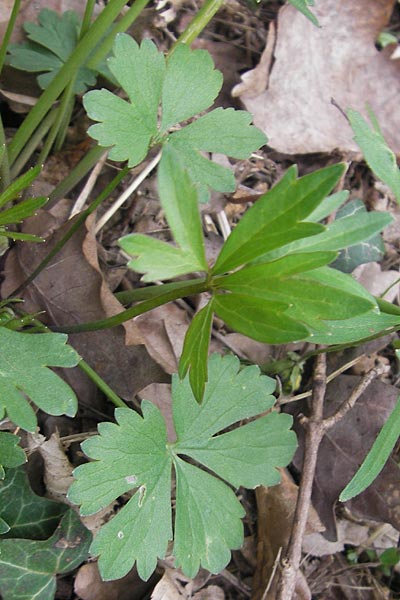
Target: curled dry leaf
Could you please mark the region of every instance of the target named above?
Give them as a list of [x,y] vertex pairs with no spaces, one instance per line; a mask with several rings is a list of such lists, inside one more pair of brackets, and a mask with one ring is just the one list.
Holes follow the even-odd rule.
[[397,132],[400,126],[400,114],[398,110],[398,100],[400,93],[400,63],[390,58],[391,52],[390,47],[380,52],[374,47],[377,36],[387,23],[395,4],[394,0],[317,0],[314,10],[321,26],[317,28],[292,6],[285,5],[279,13],[274,60],[267,89],[255,97],[251,97],[252,90],[247,89],[242,97],[245,108],[253,114],[255,124],[265,132],[269,139],[268,144],[281,153],[298,154],[317,152],[331,152],[338,148],[341,152],[360,151],[353,140],[353,133],[345,118],[331,102],[332,97],[343,110],[352,108],[366,115],[365,104],[369,104],[376,115],[388,144],[396,152],[400,152],[400,144]]
[[102,580],[97,567],[97,563],[94,562],[83,565],[79,570],[75,578],[74,590],[81,600],[142,600],[147,594],[154,584],[154,577],[147,582],[143,582],[138,575],[136,569],[134,569],[124,577],[115,581],[105,582]]

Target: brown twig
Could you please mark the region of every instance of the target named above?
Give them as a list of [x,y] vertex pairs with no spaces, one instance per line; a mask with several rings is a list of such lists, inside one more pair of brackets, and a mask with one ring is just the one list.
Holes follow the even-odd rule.
[[304,455],[302,475],[299,490],[291,535],[285,555],[281,562],[281,571],[276,600],[291,600],[295,592],[296,580],[300,565],[303,539],[306,527],[317,460],[319,446],[326,432],[345,416],[375,377],[383,372],[383,367],[377,367],[373,369],[364,376],[347,399],[342,403],[333,415],[324,419],[323,412],[327,380],[326,373],[326,354],[319,354],[317,358],[314,373],[312,396],[311,417],[301,416],[300,421],[306,430]]

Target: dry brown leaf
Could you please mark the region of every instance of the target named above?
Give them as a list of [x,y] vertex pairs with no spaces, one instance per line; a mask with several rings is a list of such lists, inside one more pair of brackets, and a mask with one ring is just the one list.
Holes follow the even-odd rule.
[[399,281],[399,272],[394,270],[383,271],[378,262],[370,262],[359,266],[353,271],[353,275],[357,281],[363,285],[372,295],[380,297],[390,287],[383,297],[387,302],[392,302],[398,298],[400,285]]
[[138,393],[138,397],[141,399],[145,399],[150,401],[158,407],[162,414],[166,425],[168,441],[172,443],[176,441],[176,434],[173,421],[172,412],[172,407],[171,384],[161,384],[155,383],[149,385]]
[[43,460],[44,466],[44,482],[46,487],[47,495],[51,498],[68,504],[66,497],[67,492],[73,481],[72,472],[73,468],[66,455],[57,431],[47,440],[43,435],[37,434],[28,434],[28,443],[30,450],[36,449],[40,454]]
[[[337,540],[335,506],[341,492],[351,479],[362,462],[395,405],[399,394],[399,389],[376,379],[360,397],[351,411],[336,425],[328,433],[322,440],[319,450],[312,497],[313,503],[326,529],[325,535],[328,540],[333,541]],[[361,494],[344,504],[359,517],[389,523],[400,531],[400,474],[397,464],[390,458],[378,478]],[[355,376],[341,375],[328,385],[325,406],[325,416],[331,415],[350,394],[361,378]],[[295,429],[298,436],[299,447],[294,458],[294,466],[301,471],[304,442],[304,429],[295,422]],[[307,413],[307,404],[299,401],[291,411]]]
[[151,596],[151,600],[224,600],[225,596],[224,592],[219,586],[213,585],[203,587],[199,591],[199,585],[203,585],[209,580],[209,573],[204,578],[204,574],[200,571],[198,576],[194,579],[190,579],[185,576],[177,569],[166,568],[163,576],[155,587]]
[[343,110],[352,108],[366,114],[365,105],[369,104],[375,113],[388,143],[396,152],[400,152],[400,141],[397,133],[400,127],[400,113],[398,109],[398,99],[400,95],[400,63],[390,59],[391,48],[378,52],[375,46],[375,40],[386,24],[395,4],[394,0],[318,0],[313,10],[322,27],[316,27],[292,6],[284,6],[279,13],[274,61],[270,74],[268,88],[261,94],[254,98],[242,96],[243,104],[254,116],[255,124],[265,132],[269,139],[269,145],[280,152],[291,154],[299,154],[317,152],[331,152],[336,149],[342,152],[359,151],[352,139],[353,135],[350,127],[340,111],[331,104],[332,97]]
[[189,324],[188,313],[174,303],[169,303],[137,317],[135,321],[143,339],[150,356],[163,368],[165,372],[171,374],[177,372],[178,359],[182,352],[183,345],[185,334]]
[[[274,600],[276,592],[277,577],[273,578],[266,597],[264,594],[271,577],[274,573],[274,565],[280,550],[286,547],[290,536],[295,508],[297,499],[298,487],[286,472],[282,470],[282,479],[279,485],[269,488],[261,486],[256,489],[256,493],[258,513],[258,530],[257,567],[254,578],[252,600]],[[308,533],[320,531],[324,529],[314,509],[310,506],[307,528]],[[296,598],[300,600],[312,597],[307,590],[307,585],[300,571],[296,583]]]
[[141,600],[146,597],[149,590],[153,587],[156,577],[152,577],[148,582],[143,582],[139,577],[135,568],[122,579],[106,582],[102,581],[98,570],[97,563],[88,563],[79,568],[75,578],[74,591],[81,600]]

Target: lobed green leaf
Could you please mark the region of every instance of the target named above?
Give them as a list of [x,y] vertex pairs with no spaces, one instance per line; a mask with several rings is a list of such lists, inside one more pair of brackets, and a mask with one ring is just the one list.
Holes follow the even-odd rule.
[[[26,462],[26,456],[23,450],[19,445],[20,438],[14,434],[4,431],[0,431],[0,480],[5,478],[5,474],[4,467],[9,468],[14,468]],[[0,495],[1,493],[1,487],[0,489]],[[2,512],[1,508],[0,512]]]
[[77,401],[73,390],[60,378],[53,372],[49,370],[46,366],[75,367],[79,361],[79,357],[71,347],[66,345],[67,336],[63,334],[31,334],[15,332],[0,326],[0,419],[7,413],[9,418],[17,425],[29,431],[35,431],[36,425],[36,416],[25,396],[26,395],[40,408],[49,414],[74,416],[77,408]]

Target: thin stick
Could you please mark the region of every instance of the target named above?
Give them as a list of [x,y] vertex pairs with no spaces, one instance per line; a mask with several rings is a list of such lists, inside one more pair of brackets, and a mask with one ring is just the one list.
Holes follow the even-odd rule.
[[94,167],[73,207],[70,214],[70,218],[82,211],[88,198],[94,187],[104,165],[106,161],[108,152],[106,151],[99,160]]
[[157,165],[161,158],[161,150],[156,156],[143,170],[140,174],[128,187],[121,195],[105,214],[100,218],[96,225],[95,234],[97,234],[102,228],[112,217],[117,211],[125,202],[139,186],[150,173]]
[[314,375],[311,417],[302,416],[299,421],[306,429],[305,444],[302,476],[299,490],[291,535],[285,556],[281,563],[281,575],[278,585],[278,592],[276,600],[291,600],[295,591],[296,579],[300,566],[302,545],[311,501],[311,497],[319,446],[327,430],[339,422],[355,404],[358,399],[374,379],[384,371],[383,365],[374,368],[363,377],[346,400],[340,406],[331,417],[323,418],[323,407],[327,381],[326,374],[326,354],[319,354],[317,360]]

